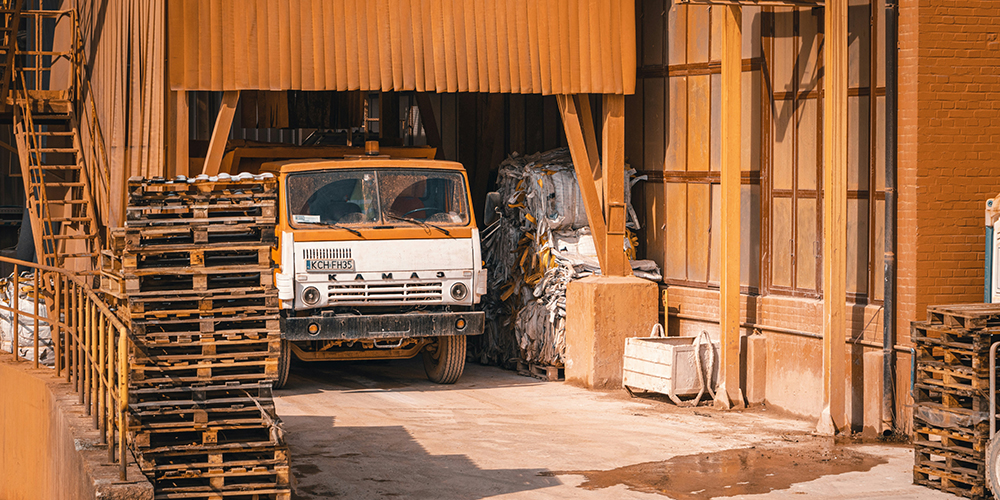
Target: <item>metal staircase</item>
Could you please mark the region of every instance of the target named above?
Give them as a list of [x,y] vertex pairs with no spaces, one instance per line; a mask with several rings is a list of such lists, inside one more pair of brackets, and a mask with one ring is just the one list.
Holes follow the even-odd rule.
[[[44,51],[41,44],[29,42],[26,48],[17,50],[18,55],[24,54],[24,63],[14,66],[14,88],[13,111],[15,135],[36,250],[37,261],[45,265],[82,271],[95,270],[101,246],[99,224],[91,192],[73,100],[75,89],[51,90],[42,88],[46,79],[41,75],[50,70],[52,62],[62,57],[76,62],[75,47],[63,53],[52,50]],[[40,19],[43,15],[60,15],[52,11],[24,11]]]
[[13,80],[14,62],[14,56],[17,49],[17,33],[20,22],[23,4],[23,0],[0,0],[0,96],[4,96],[0,103],[0,109],[6,106],[6,98],[9,94],[11,84]]

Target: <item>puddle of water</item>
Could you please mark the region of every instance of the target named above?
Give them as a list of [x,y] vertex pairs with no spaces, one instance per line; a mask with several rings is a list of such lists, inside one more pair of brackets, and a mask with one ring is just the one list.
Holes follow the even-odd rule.
[[758,447],[692,455],[678,456],[666,461],[642,463],[604,471],[553,471],[545,475],[583,475],[587,479],[579,486],[590,491],[622,484],[634,491],[667,495],[678,500],[705,500],[717,497],[768,493],[773,490],[787,489],[794,484],[810,481],[825,476],[857,471],[867,471],[877,465],[888,463],[885,459],[826,442],[808,442],[790,446]]

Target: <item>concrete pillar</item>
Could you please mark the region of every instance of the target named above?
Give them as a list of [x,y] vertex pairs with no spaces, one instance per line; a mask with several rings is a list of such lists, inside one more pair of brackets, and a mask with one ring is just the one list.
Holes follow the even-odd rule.
[[863,393],[863,434],[868,437],[881,435],[883,430],[882,409],[882,391],[883,353],[879,350],[871,350],[863,354],[863,378],[864,382]]
[[766,337],[763,335],[751,335],[746,338],[747,345],[746,380],[746,399],[749,404],[764,404],[766,396]]
[[656,283],[635,277],[601,277],[593,276],[569,283],[567,290],[566,358],[565,367],[566,380],[589,388],[602,388],[621,387],[625,338],[648,336],[654,324],[658,323],[658,287]]

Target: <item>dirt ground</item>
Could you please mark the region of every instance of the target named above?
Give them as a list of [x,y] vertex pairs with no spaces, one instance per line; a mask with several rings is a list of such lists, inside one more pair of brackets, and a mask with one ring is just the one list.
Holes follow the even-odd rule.
[[291,451],[295,498],[516,499],[625,499],[796,498],[849,499],[860,498],[942,499],[958,497],[912,485],[912,451],[904,445],[834,443],[831,439],[811,436],[815,422],[794,419],[763,408],[722,413],[708,407],[680,408],[657,398],[632,398],[624,391],[589,391],[559,382],[545,382],[500,369],[469,363],[462,379],[451,387],[427,382],[419,359],[389,362],[297,364],[286,390],[276,391],[276,403]]

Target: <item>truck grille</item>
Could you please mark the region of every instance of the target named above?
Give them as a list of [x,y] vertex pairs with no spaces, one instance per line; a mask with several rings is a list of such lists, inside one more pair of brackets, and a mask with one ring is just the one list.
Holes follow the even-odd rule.
[[436,303],[442,301],[443,289],[442,282],[403,282],[401,283],[366,283],[330,284],[328,290],[329,304],[385,304],[416,303]]
[[303,250],[303,259],[348,259],[352,258],[350,248],[308,248]]

